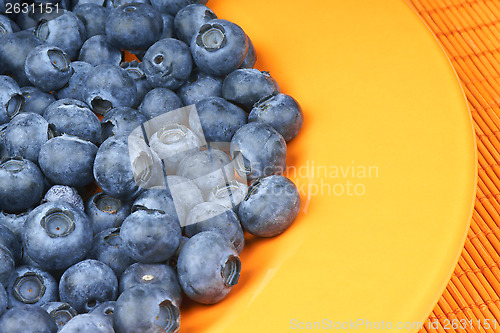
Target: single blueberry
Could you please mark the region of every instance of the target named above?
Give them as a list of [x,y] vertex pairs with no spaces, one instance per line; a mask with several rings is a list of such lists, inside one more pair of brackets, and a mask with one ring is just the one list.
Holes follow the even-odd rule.
[[179,40],[171,38],[162,39],[152,45],[147,51],[142,60],[142,65],[148,81],[154,87],[161,87],[171,89],[177,89],[188,79],[192,70],[193,64],[189,47],[183,42]]
[[99,260],[110,267],[118,279],[126,269],[136,261],[129,256],[128,251],[124,245],[120,235],[120,228],[111,228],[102,231],[96,235],[94,237],[91,249],[88,254],[88,258]]
[[174,16],[183,8],[191,4],[206,4],[209,0],[151,0],[151,4],[158,10],[163,13],[166,13]]
[[238,69],[228,75],[225,79],[222,88],[222,94],[225,99],[242,105],[250,110],[254,104],[264,97],[281,92],[278,85],[268,72],[262,72],[257,69]]
[[240,66],[239,68],[252,68],[255,66],[257,59],[257,55],[256,50],[250,38],[248,38],[248,42],[249,46],[247,54],[243,62]]
[[238,68],[243,62],[246,56],[248,49],[248,40],[244,31],[237,25],[228,21],[219,19],[215,19],[208,22],[200,27],[190,43],[193,58],[195,63],[201,71],[218,76],[225,76]]
[[111,196],[119,198],[134,198],[139,194],[140,189],[134,178],[131,160],[129,153],[128,142],[128,138],[123,136],[112,136],[103,142],[99,148],[94,163],[93,171],[96,182],[105,193]]
[[42,44],[42,42],[29,31],[22,31],[20,32],[14,33],[3,36],[0,40],[0,73],[13,75],[12,76],[20,86],[32,85],[31,84],[26,75],[24,67],[27,56],[34,48]]
[[100,127],[100,123],[99,119],[84,102],[74,99],[60,99],[48,106],[44,112],[43,116],[51,125],[54,135],[59,135],[66,134],[78,137],[81,139],[89,141],[97,145],[101,142]]
[[45,303],[55,301],[58,299],[58,286],[56,281],[52,275],[38,268],[27,266],[18,266],[11,274],[7,288],[9,299],[9,308],[25,305],[42,305]]
[[94,66],[105,64],[116,65],[120,65],[123,56],[121,50],[110,43],[105,35],[95,35],[85,41],[80,50],[79,57],[78,56],[79,61],[86,62]]
[[285,140],[275,129],[268,125],[260,122],[252,122],[242,127],[236,132],[231,141],[230,149],[233,160],[235,160],[235,170],[242,176],[246,176],[250,180],[275,174],[279,174],[283,173],[286,167],[286,152],[287,148]]
[[72,204],[83,211],[84,207],[83,201],[77,190],[73,187],[61,185],[54,185],[46,192],[42,202],[48,202],[61,200]]
[[63,201],[54,201],[45,203],[32,210],[26,219],[23,230],[23,242],[27,255],[37,263],[44,269],[51,270],[64,269],[83,259],[90,248],[92,240],[92,228],[86,215],[82,211],[71,204]]
[[201,72],[197,69],[194,69],[191,74],[187,82],[182,85],[177,91],[178,96],[181,98],[183,104],[187,106],[188,105],[195,104],[209,97],[222,97],[222,90],[223,78],[218,77]]
[[136,260],[143,263],[157,263],[168,260],[175,252],[180,243],[181,233],[181,229],[178,220],[168,215],[156,211],[144,210],[137,210],[126,218],[123,223],[120,230],[120,235],[124,244],[128,250],[131,257]]
[[135,129],[142,124],[147,122],[147,118],[143,114],[136,110],[128,107],[119,107],[113,109],[106,114],[101,121],[101,136],[103,141],[112,136],[127,136]]
[[21,156],[34,162],[38,161],[38,155],[42,145],[50,139],[53,135],[48,123],[41,115],[34,113],[20,113],[11,120],[7,128],[6,128],[4,140],[7,150],[10,156]]
[[167,290],[159,286],[153,285],[139,285],[132,288],[125,290],[118,298],[115,305],[114,318],[114,326],[117,332],[122,333],[153,332],[175,333],[179,331],[180,323],[180,312],[173,295]]
[[177,263],[177,268],[179,280],[182,288],[188,297],[197,302],[204,304],[214,304],[219,302],[227,296],[233,286],[237,284],[239,279],[241,268],[241,263],[236,250],[230,241],[219,233],[214,231],[205,231],[197,234],[190,238],[183,247],[180,253]]
[[49,45],[55,46],[63,50],[67,54],[69,59],[72,60],[76,59],[78,55],[78,51],[86,39],[86,35],[85,26],[75,14],[69,11],[67,11],[51,20],[41,20],[35,30],[35,36],[43,42]]
[[197,103],[196,108],[203,132],[207,142],[230,142],[237,130],[247,123],[247,115],[244,110],[237,106],[220,97],[210,97]]
[[55,92],[55,96],[59,99],[66,99],[66,98],[79,100],[84,102],[84,83],[87,73],[94,67],[87,63],[79,61],[75,61],[70,64],[73,73],[70,79],[66,85],[59,90]]
[[206,6],[202,4],[192,4],[183,8],[176,14],[174,23],[175,29],[176,34],[179,39],[190,45],[191,41],[193,37],[197,32],[200,26],[201,26],[209,21],[217,18],[216,14],[212,10]]
[[93,232],[95,235],[106,229],[120,227],[123,221],[130,213],[130,204],[126,201],[121,200],[107,195],[103,192],[99,192],[89,198],[85,205],[85,211],[90,221],[93,228]]
[[173,110],[180,108],[183,106],[182,102],[178,96],[172,91],[168,89],[164,88],[156,88],[149,91],[144,97],[141,103],[138,108],[138,111],[141,113],[149,120]]
[[133,2],[119,6],[113,10],[107,19],[105,29],[108,39],[115,47],[128,50],[145,51],[152,45],[159,40],[162,34],[163,26],[162,18],[159,12],[154,9],[151,5],[137,2]]
[[54,320],[56,324],[59,332],[65,324],[74,317],[77,316],[76,310],[67,303],[61,302],[49,302],[42,305],[42,307]]
[[22,94],[21,90],[15,81],[10,76],[0,75],[0,123],[3,124],[8,122],[19,113],[22,109],[25,102],[25,98]]
[[74,136],[66,135],[52,138],[43,145],[40,151],[38,162],[43,173],[49,180],[56,184],[78,187],[82,187],[89,184],[94,180],[93,175],[93,163],[98,150],[97,146],[90,142],[86,141]]
[[60,333],[92,332],[93,333],[115,333],[111,322],[104,317],[96,314],[81,314],[76,316],[67,322],[62,328],[59,332]]
[[176,272],[170,266],[162,264],[149,264],[135,263],[128,267],[122,276],[119,282],[119,289],[121,294],[126,290],[134,287],[138,285],[154,285],[159,286],[168,291],[172,294],[175,304],[180,305],[182,301],[182,292]]
[[88,72],[85,82],[84,95],[85,100],[95,113],[104,115],[113,108],[123,106],[130,107],[134,104],[137,94],[137,90],[134,79],[129,76],[126,71],[118,66],[104,64],[95,67]]
[[33,49],[26,58],[25,67],[26,76],[34,86],[43,91],[48,92],[62,88],[63,86],[67,84],[72,74],[70,66],[69,67],[70,61],[66,53],[59,47],[42,45]]
[[229,240],[233,245],[239,254],[243,250],[244,244],[244,236],[242,227],[236,214],[232,209],[213,202],[204,202],[194,207],[188,214],[186,223],[185,232],[186,236],[191,237],[203,231],[214,231],[218,232]]
[[284,176],[275,175],[256,180],[250,187],[245,200],[241,202],[238,210],[238,214],[241,222],[245,230],[254,235],[261,237],[272,237],[280,234],[290,226],[298,214],[300,209],[300,197],[299,192],[294,183]]
[[59,293],[61,301],[68,303],[80,313],[87,313],[93,309],[102,302],[116,300],[118,289],[118,281],[112,269],[105,264],[97,260],[88,259],[77,263],[66,270],[61,277],[59,284]]
[[23,112],[29,112],[36,113],[42,115],[47,107],[56,100],[54,96],[49,93],[43,92],[37,88],[32,86],[26,86],[21,88],[21,91],[24,98],[24,103],[20,111]]
[[108,17],[111,12],[111,8],[105,7],[101,5],[94,3],[82,3],[81,1],[74,7],[73,12],[81,21],[85,27],[86,33],[86,39],[96,35],[103,34]]
[[129,62],[122,62],[120,66],[126,70],[127,74],[135,81],[137,89],[136,99],[132,107],[137,108],[141,103],[144,97],[152,88],[148,81],[144,72],[141,67],[139,62],[136,60]]
[[0,318],[0,326],[3,333],[35,332],[40,333],[57,333],[57,326],[52,318],[44,309],[39,306],[33,305],[25,305],[9,309]]
[[43,181],[43,175],[39,168],[32,161],[19,157],[15,157],[5,161],[0,166],[0,207],[3,211],[13,213],[18,213],[26,210],[32,207],[39,202],[43,195],[44,190]]
[[268,124],[278,131],[284,138],[288,142],[296,136],[301,128],[303,123],[303,115],[301,107],[293,97],[285,94],[276,93],[263,98],[256,103],[249,115],[249,122],[259,121]]

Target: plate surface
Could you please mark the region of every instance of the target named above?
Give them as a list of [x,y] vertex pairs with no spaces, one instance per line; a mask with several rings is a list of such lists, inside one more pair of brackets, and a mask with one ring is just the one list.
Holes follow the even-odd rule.
[[289,144],[289,175],[302,191],[302,210],[294,225],[282,235],[273,239],[249,239],[241,258],[243,267],[240,282],[223,302],[214,306],[186,305],[182,320],[182,333],[262,332],[294,332],[312,322],[320,322],[322,330],[329,328],[349,329],[361,332],[392,325],[394,332],[417,332],[418,326],[411,323],[425,321],[447,283],[461,249],[469,221],[475,189],[475,147],[471,121],[464,96],[452,67],[431,33],[403,0],[331,0],[327,1],[211,0],[208,4],[219,17],[239,24],[253,40],[259,56],[257,68],[270,71],[284,92],[295,97],[303,106],[306,122],[298,138]]

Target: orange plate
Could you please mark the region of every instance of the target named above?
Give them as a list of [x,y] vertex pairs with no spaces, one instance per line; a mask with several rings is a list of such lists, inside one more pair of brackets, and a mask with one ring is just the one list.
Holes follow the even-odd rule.
[[430,32],[403,0],[332,0],[326,1],[212,0],[208,3],[219,17],[239,24],[253,40],[259,56],[258,69],[270,71],[285,93],[292,95],[301,103],[305,114],[305,125],[298,138],[289,145],[289,175],[299,186],[302,196],[302,211],[292,227],[277,239],[250,239],[241,257],[243,267],[240,282],[223,302],[215,306],[185,305],[181,333],[291,332],[312,322],[319,322],[322,328],[355,328],[360,332],[391,325],[394,332],[416,332],[419,325],[411,323],[424,321],[444,289],[459,255],[469,222],[475,189],[475,146],[471,121],[463,93],[451,65]]

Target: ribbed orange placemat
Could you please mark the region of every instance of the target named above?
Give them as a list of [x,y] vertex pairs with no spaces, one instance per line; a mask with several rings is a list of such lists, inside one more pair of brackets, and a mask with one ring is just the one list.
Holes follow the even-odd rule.
[[407,0],[434,33],[450,59],[461,81],[469,103],[477,138],[478,158],[478,190],[471,225],[462,255],[446,289],[421,332],[500,332],[500,165],[500,0]]

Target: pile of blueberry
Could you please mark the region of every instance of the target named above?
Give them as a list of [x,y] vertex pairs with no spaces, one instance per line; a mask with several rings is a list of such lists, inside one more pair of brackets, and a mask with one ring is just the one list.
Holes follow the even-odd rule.
[[289,227],[299,212],[300,199],[297,187],[284,176],[287,142],[294,138],[302,127],[303,117],[299,104],[291,97],[281,93],[278,85],[269,73],[254,69],[256,52],[249,38],[238,25],[218,18],[206,4],[208,0],[88,0],[34,1],[0,0],[0,332],[115,332],[119,333],[178,332],[180,327],[180,305],[183,297],[204,304],[214,304],[225,298],[240,277],[241,265],[239,255],[244,248],[245,234],[261,237],[275,237]]

